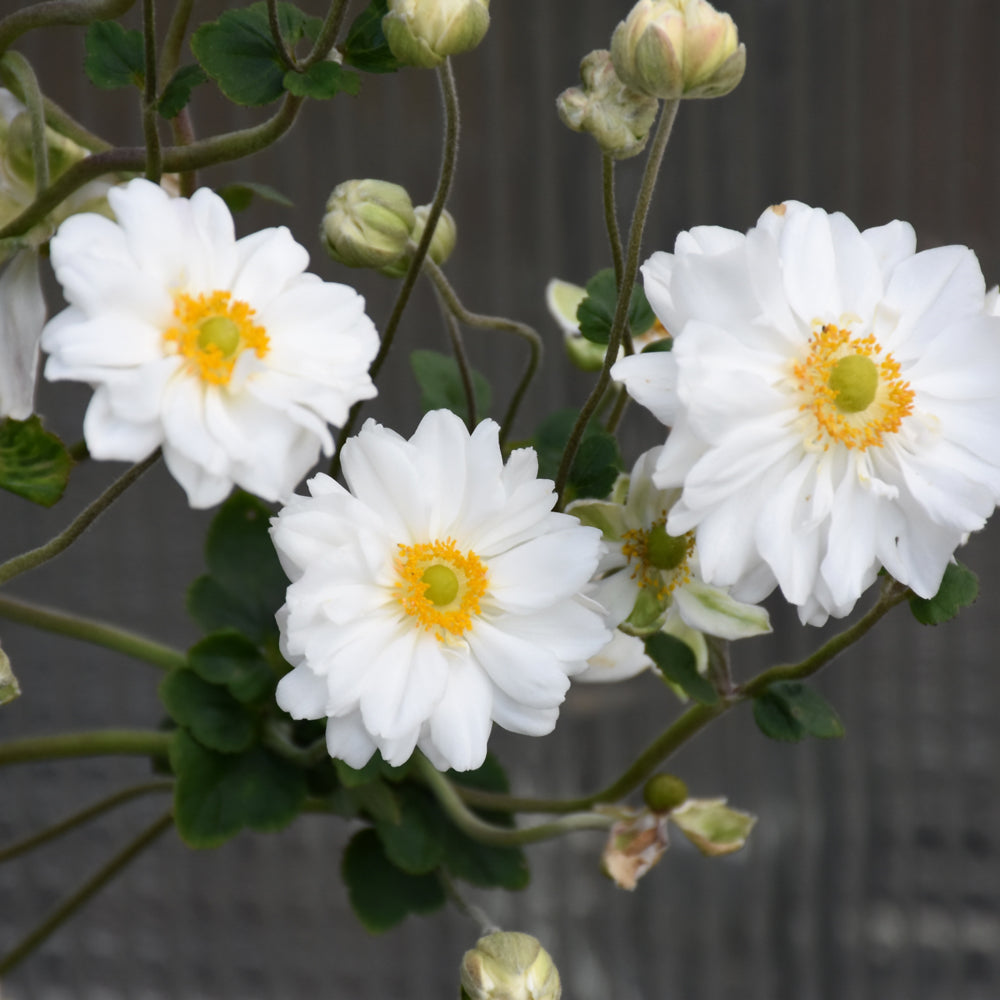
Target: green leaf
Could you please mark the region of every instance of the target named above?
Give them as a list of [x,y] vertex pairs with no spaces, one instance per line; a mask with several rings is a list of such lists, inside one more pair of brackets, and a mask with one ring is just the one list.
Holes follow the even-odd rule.
[[401,816],[401,807],[395,791],[380,778],[369,782],[349,788],[349,797],[357,811],[364,813],[375,822],[399,823]]
[[271,696],[275,686],[275,676],[268,663],[255,644],[241,634],[228,630],[208,635],[192,647],[189,653],[188,662],[194,673],[210,684],[224,686],[236,701],[249,705],[260,702]]
[[[281,97],[285,91],[284,78],[288,69],[272,36],[265,3],[259,2],[245,8],[225,12],[214,22],[203,25],[192,35],[191,48],[208,75],[214,79],[224,94],[237,104],[252,106],[265,105]],[[289,3],[278,3],[280,31],[287,47],[292,50],[303,37],[314,36],[320,23]]]
[[341,49],[345,62],[365,72],[378,73],[394,72],[399,69],[399,64],[389,47],[382,30],[382,20],[389,10],[387,0],[374,0],[358,16],[351,25]]
[[102,89],[116,89],[134,85],[140,88],[143,84],[145,73],[144,44],[142,33],[136,30],[127,30],[115,21],[95,21],[88,29],[85,40],[86,57],[84,66],[86,74],[93,84]]
[[[604,498],[609,494],[620,471],[621,461],[617,441],[603,429],[598,421],[592,420],[586,429],[579,449],[571,467],[567,483],[566,500],[593,497]],[[567,441],[578,416],[578,411],[570,408],[557,411],[544,420],[539,426],[532,441],[539,458],[539,477],[555,479]]]
[[290,93],[296,96],[317,99],[328,99],[342,92],[356,96],[360,89],[360,78],[354,73],[331,61],[319,61],[301,72],[289,70],[283,78],[284,87]]
[[640,353],[646,353],[667,352],[671,351],[674,343],[672,337],[662,337],[661,339],[653,341],[645,346]]
[[73,461],[60,439],[44,429],[37,414],[24,421],[18,421],[8,418],[0,426],[0,487],[45,507],[50,507],[60,499],[68,482]]
[[256,734],[256,720],[226,689],[204,680],[187,667],[170,670],[159,686],[160,697],[173,720],[188,730],[197,741],[207,748],[225,753],[238,753],[248,749],[254,742]]
[[974,572],[957,562],[952,562],[947,567],[937,594],[930,600],[911,595],[909,602],[912,614],[921,624],[930,625],[940,624],[954,618],[962,608],[974,603],[978,595],[978,577]]
[[385,819],[375,822],[375,829],[389,860],[399,868],[411,874],[421,874],[432,871],[441,863],[444,852],[445,821],[436,802],[423,790],[408,784],[399,788],[399,812],[395,822]]
[[232,213],[244,211],[250,206],[255,197],[285,207],[293,207],[293,202],[278,190],[266,184],[253,182],[242,182],[228,185],[216,191],[223,199]]
[[181,837],[189,846],[203,848],[218,846],[246,827],[265,833],[282,829],[297,815],[305,800],[306,784],[303,772],[287,761],[258,746],[242,754],[220,754],[203,747],[184,730],[179,730],[171,741],[170,764],[176,776],[174,817]]
[[[587,296],[582,300],[577,310],[577,318],[581,334],[590,341],[604,345],[609,342],[618,297],[614,269],[604,269],[596,274],[586,285]],[[641,287],[635,284],[632,291],[628,315],[628,324],[633,337],[645,332],[654,324],[655,316]]]
[[[432,350],[416,350],[411,353],[410,360],[413,371],[421,390],[421,404],[424,412],[436,409],[448,409],[460,416],[463,420],[468,420],[468,410],[464,391],[457,363],[453,358]],[[491,388],[489,382],[480,372],[472,370],[472,381],[479,420],[488,414],[491,402]]]
[[838,738],[844,736],[844,728],[835,711],[816,690],[799,681],[783,681],[774,683],[754,699],[753,708],[755,721],[763,733],[773,739],[795,743],[810,735],[817,738]]
[[377,834],[371,829],[364,829],[354,836],[345,849],[341,869],[352,906],[361,923],[371,932],[380,933],[398,924],[410,913],[427,913],[443,907],[446,899],[442,885],[433,874],[414,875],[403,871],[390,861]]
[[658,632],[644,638],[645,650],[665,678],[680,687],[685,694],[704,705],[714,705],[718,703],[718,694],[713,685],[697,671],[694,653],[687,644],[673,636],[663,632]]
[[160,113],[164,118],[169,119],[176,117],[187,104],[194,87],[206,81],[208,77],[202,68],[196,64],[179,67],[163,90],[157,106]]

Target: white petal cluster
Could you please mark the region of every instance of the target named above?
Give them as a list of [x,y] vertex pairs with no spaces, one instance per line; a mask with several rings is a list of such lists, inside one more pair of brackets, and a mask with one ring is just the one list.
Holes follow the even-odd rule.
[[922,597],[934,596],[952,554],[968,533],[981,528],[1000,497],[1000,320],[985,313],[985,283],[975,254],[965,247],[951,246],[917,252],[914,231],[901,221],[861,232],[847,217],[790,202],[768,209],[747,235],[711,226],[680,234],[673,254],[657,253],[643,266],[646,295],[663,324],[676,335],[673,352],[625,358],[612,371],[634,397],[672,428],[653,477],[660,487],[683,490],[667,521],[672,534],[696,529],[702,572],[713,584],[738,587],[743,598],[757,600],[776,584],[808,623],[848,614],[881,567]]
[[89,382],[95,389],[83,426],[89,452],[96,458],[138,461],[162,446],[165,462],[195,508],[215,505],[236,485],[270,501],[287,497],[320,456],[334,447],[328,425],[343,425],[352,403],[376,395],[367,369],[378,348],[377,333],[364,311],[364,300],[352,289],[305,272],[309,256],[284,227],[264,230],[237,240],[228,207],[214,192],[203,188],[190,199],[171,198],[159,187],[139,178],[107,195],[117,222],[95,214],[75,215],[63,224],[51,244],[53,265],[69,306],[46,325],[41,346],[49,353],[45,377]]
[[504,466],[494,421],[482,421],[471,436],[459,418],[448,411],[431,411],[408,440],[371,420],[345,446],[342,457],[347,489],[323,474],[309,480],[310,497],[295,496],[272,522],[272,538],[291,584],[279,615],[283,653],[295,668],[278,683],[277,703],[295,718],[326,719],[329,754],[360,768],[377,748],[389,763],[401,764],[419,747],[438,768],[472,769],[483,763],[492,722],[518,733],[538,736],[552,731],[570,679],[610,637],[599,608],[580,595],[597,565],[600,534],[568,514],[555,513],[553,483],[537,478],[537,457],[532,449],[515,450]]

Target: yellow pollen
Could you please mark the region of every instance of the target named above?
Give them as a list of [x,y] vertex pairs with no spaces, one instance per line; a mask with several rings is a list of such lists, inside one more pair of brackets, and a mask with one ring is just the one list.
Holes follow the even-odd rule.
[[414,619],[419,628],[434,632],[439,642],[460,638],[472,625],[472,616],[480,612],[480,601],[488,587],[488,571],[475,552],[459,552],[454,539],[448,539],[410,546],[399,544],[395,565],[398,578],[395,584],[397,598],[404,612]]
[[638,581],[640,588],[651,590],[658,601],[662,601],[678,587],[691,581],[689,561],[695,545],[693,532],[678,537],[669,535],[665,530],[666,511],[662,511],[660,518],[648,530],[638,529],[626,531],[623,535],[622,551],[632,568],[631,577]]
[[883,351],[873,335],[852,339],[850,331],[827,323],[819,328],[810,339],[808,358],[792,366],[794,387],[801,398],[799,410],[812,419],[806,430],[807,444],[826,450],[833,441],[852,448],[881,447],[885,435],[898,432],[904,418],[912,413],[914,393],[908,382],[901,377],[900,367],[891,354]]
[[269,340],[265,328],[252,322],[255,311],[245,302],[232,299],[229,291],[216,291],[193,296],[179,292],[174,299],[174,324],[163,333],[165,346],[185,358],[189,369],[204,381],[216,385],[228,385],[237,360],[244,350],[253,350],[260,359],[268,354]]

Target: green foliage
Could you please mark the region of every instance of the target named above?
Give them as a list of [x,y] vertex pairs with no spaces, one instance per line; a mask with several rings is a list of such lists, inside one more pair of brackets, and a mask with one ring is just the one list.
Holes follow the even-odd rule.
[[250,207],[255,197],[285,207],[293,207],[293,202],[278,190],[266,184],[251,182],[242,182],[228,185],[217,190],[218,195],[222,197],[230,211],[234,214],[245,210]]
[[174,721],[188,730],[195,739],[205,747],[225,753],[238,753],[250,748],[256,737],[256,718],[224,688],[208,682],[187,668],[172,669],[164,678],[159,689],[160,697]]
[[387,0],[374,0],[358,16],[351,25],[341,50],[346,63],[366,72],[375,73],[394,72],[399,68],[399,64],[389,47],[382,30],[382,20],[389,10]]
[[816,690],[799,681],[781,681],[772,684],[752,701],[755,721],[762,732],[772,739],[796,743],[808,736],[819,738],[838,738],[844,736],[844,728],[835,711]]
[[210,684],[223,686],[232,697],[242,704],[254,704],[269,700],[275,685],[275,676],[268,663],[255,644],[241,634],[231,631],[223,631],[209,635],[197,643],[189,652],[189,665],[195,674]]
[[718,693],[710,682],[698,672],[694,653],[686,643],[664,632],[656,632],[644,639],[646,652],[666,679],[681,688],[684,693],[699,703],[710,706],[718,702]]
[[[288,69],[272,36],[265,3],[259,2],[248,7],[224,12],[217,21],[203,25],[192,36],[191,47],[203,68],[228,98],[238,104],[252,106],[266,105],[281,97],[286,91],[285,81]],[[291,3],[278,3],[278,17],[281,33],[287,47],[292,50],[303,37],[315,37],[321,23],[318,19],[309,17]]]
[[24,421],[18,421],[8,418],[0,426],[0,487],[45,507],[52,506],[60,499],[68,482],[73,461],[60,439],[44,429],[37,414]]
[[142,34],[136,30],[127,30],[118,23],[110,20],[93,22],[86,33],[85,44],[86,55],[84,66],[87,76],[95,86],[104,89],[116,89],[131,86],[142,87],[145,75],[144,43]]
[[259,745],[243,753],[218,753],[202,746],[184,730],[179,730],[171,742],[170,763],[176,777],[174,815],[181,838],[191,847],[205,848],[218,846],[246,827],[265,833],[282,829],[297,815],[305,800],[306,786],[304,772]]
[[930,600],[911,595],[909,602],[912,614],[920,624],[935,625],[948,621],[956,616],[963,607],[970,606],[978,597],[978,578],[974,572],[957,562],[952,562],[946,568],[942,582],[936,595]]
[[[587,339],[598,344],[605,345],[609,342],[618,295],[613,269],[604,269],[591,278],[586,287],[587,295],[578,306],[577,317],[581,334]],[[628,324],[633,337],[645,332],[654,324],[655,316],[640,285],[635,285],[632,291],[628,313]]]
[[171,119],[177,116],[187,104],[189,100],[194,87],[206,81],[208,77],[202,68],[196,65],[189,65],[178,68],[162,92],[158,104],[158,110],[164,118]]
[[275,612],[284,602],[288,582],[279,562],[268,532],[270,510],[259,500],[243,492],[234,492],[220,508],[209,529],[206,541],[206,560],[209,572],[196,580],[188,592],[187,603],[190,613],[205,630],[211,632],[234,628],[256,642],[265,642],[276,634]]
[[356,96],[360,89],[360,79],[357,75],[334,62],[320,61],[312,65],[302,72],[288,71],[283,78],[284,87],[290,93],[296,96],[317,99],[328,99],[342,92]]
[[400,788],[396,820],[385,818],[375,823],[375,829],[389,860],[397,867],[411,874],[423,874],[432,871],[438,867],[444,856],[447,821],[442,815],[436,801],[422,789],[409,783]]
[[429,913],[443,906],[446,900],[441,882],[432,874],[411,874],[394,865],[389,859],[379,835],[373,829],[364,829],[355,835],[348,844],[343,856],[341,870],[354,911],[366,929],[374,933],[382,932],[398,924],[410,913]]
[[[424,412],[436,409],[448,409],[467,421],[468,411],[465,394],[457,363],[453,358],[432,350],[416,350],[411,353],[410,359],[413,372],[421,389],[421,402]],[[490,384],[480,372],[473,370],[471,375],[479,420],[488,414],[492,396]]]
[[[579,449],[571,467],[566,490],[566,499],[603,498],[609,494],[621,469],[621,459],[616,438],[605,431],[596,420],[592,420],[586,429]],[[578,415],[576,409],[562,409],[550,415],[539,426],[532,441],[538,455],[540,477],[554,479],[557,475],[563,452]]]

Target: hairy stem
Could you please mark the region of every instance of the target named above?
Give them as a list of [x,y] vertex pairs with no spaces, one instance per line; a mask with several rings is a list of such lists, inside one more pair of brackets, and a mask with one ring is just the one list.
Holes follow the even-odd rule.
[[311,51],[305,59],[300,64],[303,70],[307,69],[315,63],[325,58],[335,44],[347,10],[347,0],[333,0],[328,10],[322,26]]
[[0,744],[0,765],[85,757],[112,756],[137,756],[160,757],[167,755],[171,738],[171,733],[148,730],[107,729],[33,737],[27,737]]
[[142,0],[145,71],[142,105],[142,122],[146,153],[145,177],[154,183],[159,183],[162,173],[162,160],[161,145],[159,136],[157,64],[155,9],[155,0]]
[[440,307],[458,370],[466,402],[467,414],[467,426],[471,434],[478,422],[477,406],[471,369],[461,333],[456,319],[452,312],[448,309],[439,291],[436,296]]
[[45,0],[45,2],[31,4],[0,19],[0,52],[4,51],[19,37],[29,31],[59,25],[88,25],[93,21],[117,18],[132,7],[134,0]]
[[1,56],[4,65],[16,82],[18,91],[26,106],[31,122],[32,155],[36,194],[49,186],[50,180],[44,101],[37,77],[29,61],[17,51],[8,51]]
[[168,81],[172,78],[180,63],[180,57],[195,0],[177,0],[169,22],[159,58],[160,73],[163,80]]
[[602,158],[602,178],[603,198],[605,221],[616,281],[616,286],[620,291],[624,264],[622,242],[618,223],[615,194],[615,167],[614,160],[609,154],[604,154]]

